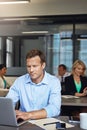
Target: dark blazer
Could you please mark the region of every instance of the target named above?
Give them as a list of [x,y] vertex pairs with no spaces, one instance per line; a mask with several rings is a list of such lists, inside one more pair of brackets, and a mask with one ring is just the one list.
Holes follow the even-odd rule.
[[[74,81],[73,75],[71,75],[65,78],[65,94],[70,95],[75,95],[76,91],[77,93],[76,87]],[[82,93],[84,88],[87,87],[87,77],[84,77],[80,76],[81,84],[82,85],[81,88],[80,93]]]

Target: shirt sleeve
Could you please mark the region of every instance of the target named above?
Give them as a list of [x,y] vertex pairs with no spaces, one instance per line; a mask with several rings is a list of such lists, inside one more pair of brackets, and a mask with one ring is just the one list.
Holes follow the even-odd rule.
[[6,94],[6,98],[11,98],[13,100],[13,104],[15,108],[16,104],[19,100],[18,87],[15,86],[17,86],[17,82],[15,81],[12,86],[11,86],[7,95]]
[[[61,106],[61,88],[60,81],[59,81],[57,77],[57,79],[55,78],[53,82],[52,80],[51,91],[48,104],[46,107],[43,108],[47,111],[47,117],[51,117],[58,116],[60,114]],[[50,83],[51,85],[51,82]]]

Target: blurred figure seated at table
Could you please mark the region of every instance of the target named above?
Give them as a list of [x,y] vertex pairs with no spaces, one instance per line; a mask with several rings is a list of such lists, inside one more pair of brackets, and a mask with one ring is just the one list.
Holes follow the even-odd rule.
[[64,92],[68,95],[74,95],[79,97],[86,96],[87,94],[87,77],[85,75],[86,66],[85,66],[84,62],[80,60],[76,60],[73,65],[72,68],[72,70],[71,75],[65,78],[65,88],[66,92]]
[[7,89],[11,86],[10,85],[6,79],[5,75],[7,71],[7,69],[5,65],[4,64],[0,64],[0,89]]
[[[65,94],[70,95],[74,95],[78,97],[80,97],[87,96],[87,77],[85,75],[86,67],[83,61],[79,60],[77,60],[73,63],[71,75],[65,78],[65,90],[66,90]],[[71,115],[73,115],[77,117],[75,118],[79,118],[79,113],[82,112],[87,112],[87,107],[82,107],[84,108],[78,107],[77,110],[72,108],[72,110],[68,110],[67,108],[68,112],[71,112]]]
[[62,64],[61,63],[58,67],[58,72],[57,76],[59,79],[61,83],[62,88],[61,91],[62,89],[62,94],[64,94],[65,90],[65,77],[69,76],[70,74],[71,73],[67,71],[67,69],[66,65]]

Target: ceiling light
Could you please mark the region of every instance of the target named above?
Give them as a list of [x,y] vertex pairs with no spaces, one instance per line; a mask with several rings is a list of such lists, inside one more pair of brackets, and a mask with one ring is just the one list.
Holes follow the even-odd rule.
[[48,33],[48,31],[31,31],[27,32],[22,32],[22,34],[41,34]]
[[24,20],[35,20],[39,18],[4,18],[0,20],[1,21],[11,21]]
[[87,38],[80,38],[76,39],[79,41],[84,40],[82,41],[87,41]]
[[29,3],[31,1],[29,0],[0,0],[0,4],[20,4]]

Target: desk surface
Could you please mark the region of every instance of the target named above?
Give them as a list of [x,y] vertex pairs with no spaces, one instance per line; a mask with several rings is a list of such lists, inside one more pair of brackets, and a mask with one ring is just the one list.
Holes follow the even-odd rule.
[[18,127],[14,127],[6,126],[0,126],[0,130],[44,130],[44,129],[40,127],[35,125],[36,124],[26,123]]
[[[40,127],[35,125],[36,124],[25,123],[27,124],[22,125],[19,127],[12,127],[4,126],[0,126],[0,130],[44,130],[44,129]],[[76,125],[75,126],[70,128],[66,128],[66,130],[81,130],[78,124]],[[68,119],[67,121],[68,117],[66,116],[67,117],[63,116],[65,117],[61,116],[57,118],[59,119],[57,120],[60,120],[68,123]],[[52,128],[52,125],[50,130],[56,130],[56,128]],[[43,121],[43,123],[44,123],[44,122]],[[46,130],[46,129],[45,128],[45,130]]]
[[70,98],[66,98],[62,97],[62,106],[80,106],[85,107],[83,106],[87,107],[87,97],[73,98],[74,97]]
[[[70,123],[70,124],[75,126],[73,127],[65,129],[67,130],[82,130],[79,125],[77,122],[77,124],[75,123]],[[58,119],[59,119],[68,123],[69,123],[69,117],[67,116],[59,116]]]

